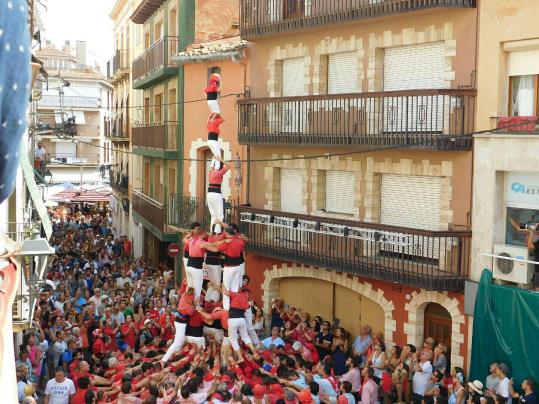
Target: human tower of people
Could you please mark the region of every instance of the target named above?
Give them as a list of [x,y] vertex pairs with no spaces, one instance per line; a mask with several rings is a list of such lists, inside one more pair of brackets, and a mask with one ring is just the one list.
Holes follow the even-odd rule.
[[[504,404],[512,397],[520,397],[507,378],[508,368],[503,364],[492,364],[485,388],[479,380],[466,384],[463,369],[448,366],[445,345],[427,337],[423,346],[385,347],[383,336],[366,325],[352,343],[346,330],[332,327],[330,322],[289,306],[280,298],[271,303],[269,335],[265,333],[264,313],[250,297],[249,278],[245,273],[243,253],[248,241],[235,224],[224,224],[220,186],[227,168],[221,159],[218,141],[220,114],[217,100],[220,78],[212,74],[207,91],[210,110],[208,143],[214,155],[210,175],[208,202],[212,218],[210,233],[194,222],[184,240],[185,281],[176,283],[173,272],[167,265],[148,262],[144,257],[132,259],[131,242],[125,237],[113,239],[111,213],[73,204],[52,210],[53,232],[51,242],[56,252],[48,271],[49,286],[41,293],[35,308],[33,326],[25,335],[17,356],[17,374],[19,401],[24,404],[35,404],[39,391],[45,404],[177,404],[225,403],[260,404],[378,403],[451,404]],[[522,385],[524,403],[535,404],[534,381],[527,378]]]

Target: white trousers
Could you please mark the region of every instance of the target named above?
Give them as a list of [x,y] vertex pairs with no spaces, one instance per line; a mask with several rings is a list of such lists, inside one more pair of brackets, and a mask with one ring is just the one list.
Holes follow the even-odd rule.
[[[218,224],[216,224],[216,219],[220,219],[222,221],[224,217],[223,198],[221,193],[211,192],[207,192],[207,202],[208,208],[210,212],[211,218],[211,226],[210,231],[214,230],[216,234],[221,232],[221,226]],[[215,223],[215,230],[213,227]]]
[[[213,155],[216,156],[221,157],[221,150],[220,146],[219,141],[213,140],[207,140],[208,147],[209,147]],[[216,168],[214,169],[219,170],[220,166],[220,161],[216,160],[217,159],[212,158],[211,167]]]
[[207,104],[209,109],[211,113],[220,113],[220,109],[219,105],[218,100],[207,100]]
[[247,330],[249,336],[253,343],[253,344],[257,345],[260,342],[253,325],[253,314],[251,309],[250,307],[245,311],[245,315],[244,317],[246,322]]
[[[206,264],[205,266],[210,282],[216,285],[220,285],[221,283],[222,269],[221,265],[216,265]],[[212,288],[213,287],[208,287],[206,294],[206,301],[211,301],[218,302],[220,299],[220,295],[219,291]]]
[[[223,283],[227,291],[238,292],[241,285],[240,266],[235,266],[233,267],[224,267],[223,274]],[[230,308],[230,300],[229,296],[223,295],[223,308],[228,311]]]
[[195,268],[188,266],[186,268],[187,286],[194,288],[195,300],[200,297],[203,285],[203,269]]
[[204,337],[200,337],[186,336],[186,339],[187,343],[195,345],[203,349],[205,348],[205,339]]
[[162,359],[165,363],[170,359],[177,350],[181,349],[185,341],[185,333],[187,325],[186,323],[181,323],[174,321],[175,329],[175,335],[174,339],[172,343],[165,354]]
[[253,343],[249,337],[247,330],[247,326],[244,318],[228,318],[228,328],[230,343],[234,351],[239,351],[238,334],[243,342],[247,344]]
[[245,264],[244,262],[240,264],[240,286],[243,281],[243,279],[242,279],[245,274]]

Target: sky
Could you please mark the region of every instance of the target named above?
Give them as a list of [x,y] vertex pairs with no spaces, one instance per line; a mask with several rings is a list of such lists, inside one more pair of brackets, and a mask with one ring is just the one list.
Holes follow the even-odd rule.
[[40,7],[41,20],[43,24],[42,35],[42,47],[46,40],[50,40],[56,47],[61,49],[67,39],[73,42],[80,40],[86,41],[87,55],[87,64],[92,65],[97,60],[103,73],[106,73],[106,62],[112,58],[114,45],[113,23],[109,16],[116,0],[41,0],[47,9]]

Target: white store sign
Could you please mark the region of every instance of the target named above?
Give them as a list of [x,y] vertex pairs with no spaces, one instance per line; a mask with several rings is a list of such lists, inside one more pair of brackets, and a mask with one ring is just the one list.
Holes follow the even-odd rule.
[[507,205],[514,206],[525,206],[533,208],[539,208],[539,173],[528,173],[508,172],[507,175],[505,195]]

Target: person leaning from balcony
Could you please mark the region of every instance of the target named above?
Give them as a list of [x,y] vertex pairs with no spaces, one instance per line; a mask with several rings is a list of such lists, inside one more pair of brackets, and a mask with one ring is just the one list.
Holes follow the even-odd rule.
[[[223,225],[228,236],[222,240],[212,243],[206,243],[202,244],[207,250],[215,252],[223,252],[225,257],[224,263],[223,278],[223,284],[225,289],[231,292],[238,292],[242,284],[241,264],[244,262],[243,257],[246,241],[237,230],[237,226],[233,224],[228,225],[217,219],[216,223]],[[230,297],[224,294],[223,299],[223,308],[228,311],[230,308]]]
[[218,113],[211,113],[208,119],[207,124],[208,138],[207,143],[213,155],[211,163],[211,167],[219,170],[219,164],[222,160],[221,155],[221,150],[219,142],[220,126],[224,121],[223,117]]
[[218,101],[218,97],[221,83],[221,79],[220,75],[216,73],[212,73],[209,79],[209,83],[205,91],[207,98],[207,104],[211,113],[220,113],[220,109]]
[[35,150],[35,155],[36,163],[38,163],[42,175],[45,175],[46,169],[46,151],[41,141],[37,143],[37,147]]
[[194,288],[195,296],[195,301],[197,304],[202,291],[203,283],[203,267],[206,250],[206,243],[207,235],[205,230],[201,227],[200,223],[196,222],[191,225],[192,231],[192,238],[188,241],[189,249],[189,257],[187,263],[186,272],[187,286]]
[[229,166],[220,161],[218,169],[212,166],[208,174],[209,183],[207,193],[207,203],[211,218],[211,232],[219,235],[222,231],[220,222],[224,219],[223,197],[221,193],[221,187],[224,176],[229,169]]
[[[526,233],[526,240],[529,251],[533,253],[534,260],[539,262],[539,223],[535,223],[529,224],[520,223],[511,217],[509,217],[511,224],[516,232],[522,233]],[[535,264],[535,268],[536,278],[537,279],[539,271],[539,264]],[[535,216],[530,217],[533,223]]]

